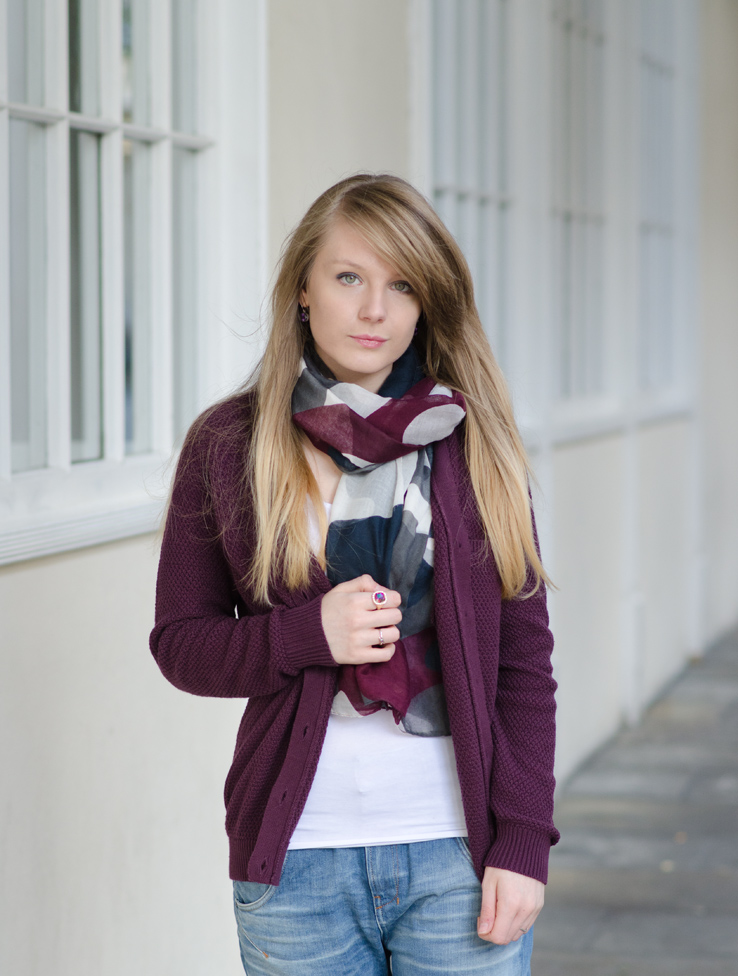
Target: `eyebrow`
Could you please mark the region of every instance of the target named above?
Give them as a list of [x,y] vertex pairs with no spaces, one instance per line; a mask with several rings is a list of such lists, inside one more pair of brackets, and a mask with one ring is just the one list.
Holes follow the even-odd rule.
[[[349,260],[335,259],[327,262],[329,267],[341,266],[354,269],[363,273],[365,271],[365,267]],[[396,276],[401,277],[398,272]],[[395,275],[393,272],[393,278]]]
[[329,262],[329,264],[334,265],[339,265],[346,266],[354,268],[358,270],[363,270],[363,266],[357,264],[351,261],[347,260],[340,259],[336,259]]

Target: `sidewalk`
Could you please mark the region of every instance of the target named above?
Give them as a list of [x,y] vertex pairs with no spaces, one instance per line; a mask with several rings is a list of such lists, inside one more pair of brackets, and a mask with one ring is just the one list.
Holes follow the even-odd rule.
[[738,632],[734,632],[700,661],[690,666],[651,708],[637,728],[622,732],[572,779],[557,802],[555,820],[563,839],[553,850],[545,908],[537,923],[532,976],[738,976]]

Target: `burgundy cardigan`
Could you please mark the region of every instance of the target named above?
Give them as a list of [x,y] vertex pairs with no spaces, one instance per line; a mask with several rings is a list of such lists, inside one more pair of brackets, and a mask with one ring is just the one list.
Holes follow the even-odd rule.
[[[271,608],[258,602],[242,582],[255,541],[250,515],[236,528],[225,517],[236,506],[246,443],[236,448],[217,439],[217,430],[239,412],[252,410],[248,393],[217,406],[194,438],[188,436],[179,460],[163,538],[157,582],[155,626],[150,637],[150,648],[164,676],[178,688],[197,695],[249,699],[238,732],[233,762],[225,784],[226,826],[230,844],[230,878],[278,885],[287,847],[308,795],[322,747],[335,690],[337,671],[321,625],[321,601],[331,584],[315,561],[308,589],[293,593],[280,584],[273,587]],[[434,447],[431,502],[435,542],[435,616],[449,716],[471,852],[480,879],[487,864],[546,881],[549,849],[559,836],[552,822],[555,690],[550,661],[553,640],[549,629],[544,586],[530,598],[502,601],[500,580],[493,557],[486,555],[482,531],[457,432]]]

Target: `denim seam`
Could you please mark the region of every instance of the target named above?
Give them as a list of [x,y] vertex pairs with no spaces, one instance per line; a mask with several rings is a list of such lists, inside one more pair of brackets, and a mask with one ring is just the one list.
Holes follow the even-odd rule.
[[374,890],[377,884],[377,880],[373,870],[373,852],[371,847],[365,847],[365,857],[370,877],[370,887],[372,891],[372,899],[376,919],[381,932],[383,933],[382,923],[386,921],[383,914],[383,909],[392,903],[392,901],[384,902],[378,904],[378,900],[381,900],[381,894],[374,894]]

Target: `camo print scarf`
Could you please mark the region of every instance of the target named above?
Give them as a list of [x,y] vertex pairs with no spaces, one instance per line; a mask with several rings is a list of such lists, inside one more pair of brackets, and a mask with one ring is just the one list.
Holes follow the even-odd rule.
[[328,454],[342,471],[331,512],[326,547],[329,580],[335,585],[367,573],[383,585],[402,594],[400,638],[390,661],[339,668],[338,688],[332,714],[363,716],[387,707],[393,711],[396,722],[411,734],[426,736],[450,735],[433,614],[433,534],[430,505],[430,485],[433,443],[447,437],[466,416],[463,396],[424,377],[417,355],[412,345],[396,364],[378,394],[356,385],[335,380],[314,353],[306,350],[292,400],[293,419],[318,449]]

